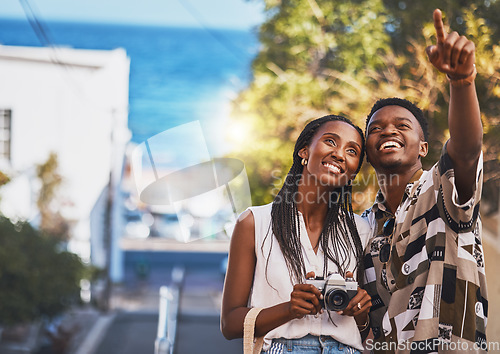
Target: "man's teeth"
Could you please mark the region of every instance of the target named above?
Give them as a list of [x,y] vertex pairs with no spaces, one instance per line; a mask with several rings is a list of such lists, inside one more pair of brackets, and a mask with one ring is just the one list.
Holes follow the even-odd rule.
[[384,143],[383,143],[380,148],[380,150],[387,148],[399,148],[403,147],[397,142],[393,141],[389,141]]
[[339,167],[328,163],[325,163],[325,165],[332,173],[337,174],[341,173],[341,171]]

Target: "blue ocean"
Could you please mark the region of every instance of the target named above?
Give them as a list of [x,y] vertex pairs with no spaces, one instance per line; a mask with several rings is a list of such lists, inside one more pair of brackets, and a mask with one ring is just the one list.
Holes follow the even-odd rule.
[[[130,59],[129,113],[129,128],[132,133],[131,141],[139,143],[167,129],[192,121],[199,121],[207,137],[207,144],[214,155],[224,154],[224,147],[217,144],[222,141],[224,135],[222,131],[228,118],[231,99],[248,84],[251,77],[251,63],[258,50],[258,40],[255,31],[249,31],[208,28],[152,27],[148,26],[83,23],[45,22],[45,29],[51,45],[85,49],[110,50],[120,47],[125,49]],[[43,46],[29,22],[24,20],[0,19],[0,45]]]

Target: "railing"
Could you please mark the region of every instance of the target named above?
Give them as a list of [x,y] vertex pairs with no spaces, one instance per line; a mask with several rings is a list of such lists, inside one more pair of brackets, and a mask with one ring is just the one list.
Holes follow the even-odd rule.
[[160,289],[160,294],[159,315],[157,337],[155,341],[155,354],[172,354],[174,353],[178,314],[179,306],[179,302],[185,270],[181,267],[175,267],[172,271],[172,280],[170,286],[162,286]]

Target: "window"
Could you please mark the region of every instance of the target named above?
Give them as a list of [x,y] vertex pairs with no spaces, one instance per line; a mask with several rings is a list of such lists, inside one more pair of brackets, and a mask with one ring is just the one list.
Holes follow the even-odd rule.
[[0,158],[10,160],[11,156],[11,109],[0,109]]

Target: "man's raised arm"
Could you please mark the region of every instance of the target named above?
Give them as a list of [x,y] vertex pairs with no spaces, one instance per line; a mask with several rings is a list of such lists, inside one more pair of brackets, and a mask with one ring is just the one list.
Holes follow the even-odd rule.
[[447,145],[447,151],[454,165],[455,182],[461,204],[472,198],[476,175],[475,171],[482,147],[483,130],[480,115],[480,110],[475,87],[474,80],[476,74],[475,63],[475,46],[473,42],[455,32],[447,34],[444,28],[441,11],[436,9],[433,16],[437,37],[437,43],[427,48],[427,54],[431,63],[441,72],[447,74],[450,84],[450,98],[448,114],[448,122],[450,134],[450,139]]

